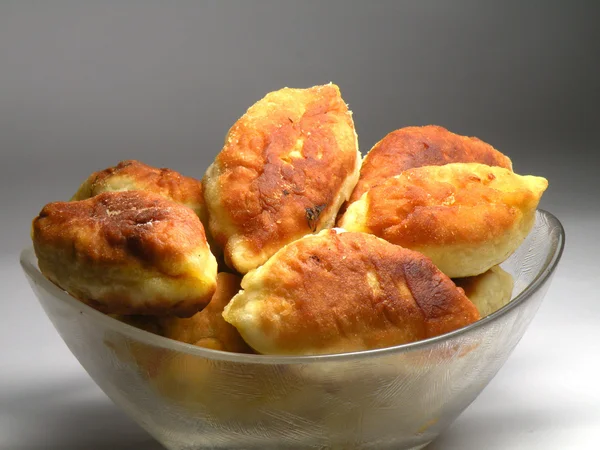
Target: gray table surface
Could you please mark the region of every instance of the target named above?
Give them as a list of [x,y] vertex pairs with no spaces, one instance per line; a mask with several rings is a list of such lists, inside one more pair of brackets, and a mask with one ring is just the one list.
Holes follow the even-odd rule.
[[[598,356],[600,301],[594,275],[599,271],[594,259],[600,252],[600,242],[588,238],[596,228],[594,216],[580,216],[574,218],[564,217],[563,221],[569,233],[566,252],[545,301],[527,333],[503,368],[481,395],[429,449],[433,450],[532,449],[600,449],[600,385],[598,381],[600,362]],[[161,449],[159,445],[121,411],[97,388],[65,346],[40,307],[18,267],[16,254],[1,259],[2,285],[5,289],[4,301],[0,303],[0,315],[5,319],[0,330],[0,340],[3,344],[0,350],[0,449],[5,450],[80,450]],[[14,308],[14,302],[19,302],[20,308]]]

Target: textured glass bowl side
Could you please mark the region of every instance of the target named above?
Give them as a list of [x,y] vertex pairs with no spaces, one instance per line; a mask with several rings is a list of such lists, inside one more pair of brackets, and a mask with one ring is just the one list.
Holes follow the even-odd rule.
[[469,327],[426,341],[373,351],[312,357],[277,357],[232,354],[200,348],[166,339],[123,324],[82,304],[44,278],[40,272],[32,249],[23,250],[21,263],[29,281],[45,311],[72,352],[101,389],[153,436],[169,449],[211,449],[216,448],[297,449],[417,449],[435,439],[478,395],[502,366],[524,333],[544,297],[564,246],[564,231],[557,218],[544,211],[537,211],[535,228],[518,250],[501,266],[513,275],[515,283],[512,301],[502,309]]

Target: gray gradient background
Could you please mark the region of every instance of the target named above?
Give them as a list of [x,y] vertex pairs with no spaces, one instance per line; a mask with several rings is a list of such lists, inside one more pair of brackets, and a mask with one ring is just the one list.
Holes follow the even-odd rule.
[[551,183],[541,205],[562,219],[568,234],[567,249],[546,301],[530,329],[505,367],[481,396],[430,449],[597,449],[600,445],[600,389],[597,384],[600,296],[593,284],[598,276],[599,167],[600,42],[598,2],[520,1],[488,2],[469,1],[373,2],[336,1],[106,2],[85,5],[81,2],[0,2],[0,149],[1,285],[4,290],[0,306],[0,449],[102,450],[161,448],[122,413],[100,392],[67,350],[30,291],[16,262],[19,250],[28,243],[29,222],[46,202],[68,198],[90,172],[114,164],[121,159],[134,158],[199,177],[220,148],[228,127],[253,103],[267,92],[284,86],[301,87],[335,81],[353,110],[363,153],[388,132],[406,125],[439,124],[462,134],[477,135],[511,156],[516,172],[547,176]]

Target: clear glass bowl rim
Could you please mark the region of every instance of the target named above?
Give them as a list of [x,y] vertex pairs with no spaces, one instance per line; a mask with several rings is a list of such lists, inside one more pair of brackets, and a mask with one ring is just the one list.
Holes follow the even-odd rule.
[[560,221],[553,214],[538,208],[537,213],[542,215],[553,227],[558,228],[558,237],[546,262],[534,279],[519,295],[505,306],[492,314],[470,325],[452,332],[424,340],[396,346],[370,350],[335,354],[300,356],[280,356],[232,353],[204,348],[166,338],[131,326],[99,312],[76,299],[55,285],[43,276],[37,266],[37,261],[32,245],[23,249],[20,255],[20,263],[24,271],[36,284],[41,284],[52,294],[75,311],[82,311],[99,321],[102,326],[112,330],[144,344],[198,357],[235,363],[281,365],[335,362],[380,356],[385,356],[396,353],[406,353],[427,348],[462,335],[466,335],[481,327],[486,327],[531,298],[553,273],[561,258],[565,243],[565,231]]

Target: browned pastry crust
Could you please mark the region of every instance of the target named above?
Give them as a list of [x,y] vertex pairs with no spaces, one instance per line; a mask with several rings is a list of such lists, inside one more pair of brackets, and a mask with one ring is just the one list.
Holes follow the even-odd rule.
[[283,89],[269,94],[250,108],[229,130],[223,149],[207,172],[204,179],[205,197],[210,217],[210,229],[217,242],[224,248],[226,261],[242,274],[263,263],[282,246],[309,233],[333,226],[338,209],[349,196],[356,182],[360,161],[352,117],[336,86],[331,84],[307,89]]
[[221,248],[216,243],[210,234],[208,227],[208,213],[204,199],[202,182],[195,178],[184,176],[173,170],[165,168],[156,168],[135,160],[125,160],[115,166],[91,174],[79,188],[72,200],[83,200],[104,192],[142,190],[158,194],[166,198],[189,207],[197,214],[203,224],[207,240],[212,252],[217,259],[219,266],[222,270],[230,270],[225,264]]
[[190,177],[184,176],[173,170],[166,168],[156,168],[135,160],[126,160],[120,162],[115,166],[91,174],[88,178],[79,188],[71,200],[83,200],[104,192],[117,191],[143,190],[155,193],[193,209],[200,218],[205,226],[209,223],[205,206],[201,181]]
[[451,280],[438,270],[429,259],[418,253],[393,245],[369,234],[325,230],[317,235],[307,236],[281,249],[264,265],[246,275],[242,281],[242,291],[236,295],[225,309],[224,318],[236,327],[247,343],[260,353],[293,355],[334,353],[381,348],[416,341],[449,332],[479,320],[477,309]]
[[480,274],[508,258],[527,236],[534,222],[536,207],[547,186],[547,180],[540,177],[518,175],[507,169],[474,163],[454,163],[441,166],[428,166],[410,169],[370,189],[357,201],[351,204],[340,222],[340,226],[350,231],[360,231],[372,233],[392,243],[421,252],[432,259],[439,268],[450,277],[466,277]]
[[101,311],[112,314],[133,314],[152,315],[171,314],[190,316],[203,308],[209,301],[215,290],[217,270],[215,257],[210,253],[201,222],[191,209],[152,193],[143,191],[105,192],[87,200],[49,203],[33,221],[32,238],[40,269],[48,278],[71,294]]
[[491,166],[497,166],[512,170],[512,164],[510,159],[490,145],[475,137],[462,136],[451,132],[442,127],[433,125],[404,127],[388,134],[372,148],[365,157],[361,168],[359,180],[348,203],[356,201],[371,188],[408,169],[424,166],[437,166],[452,163],[479,163]]

